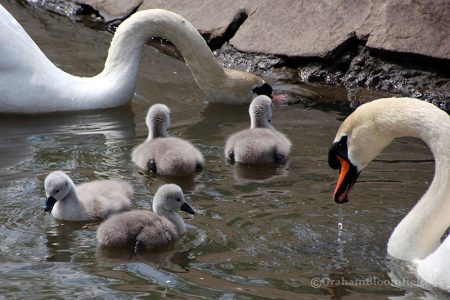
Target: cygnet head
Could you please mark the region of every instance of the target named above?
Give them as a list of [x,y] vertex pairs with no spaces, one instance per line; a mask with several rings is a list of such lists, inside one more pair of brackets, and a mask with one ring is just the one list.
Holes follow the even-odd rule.
[[44,186],[46,193],[46,201],[43,208],[45,212],[50,212],[57,201],[59,201],[68,195],[73,188],[74,184],[68,175],[61,171],[54,171],[47,176],[44,182]]
[[270,124],[272,115],[272,102],[269,97],[264,95],[260,95],[253,99],[251,103],[249,108],[249,112],[251,120],[251,128],[271,128]]
[[183,193],[181,189],[178,185],[174,184],[165,184],[159,188],[153,199],[153,211],[160,215],[166,215],[169,213],[175,213],[181,210],[187,212],[191,214],[195,214],[194,210],[186,203]]
[[167,131],[170,125],[170,109],[166,105],[162,104],[156,104],[151,106],[147,114],[146,119],[146,123],[149,129],[149,133],[148,140],[155,138],[168,136]]

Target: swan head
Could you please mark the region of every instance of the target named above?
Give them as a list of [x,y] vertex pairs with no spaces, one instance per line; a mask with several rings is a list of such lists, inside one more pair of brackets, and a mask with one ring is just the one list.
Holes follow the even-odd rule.
[[154,197],[153,204],[153,211],[160,215],[165,215],[168,213],[175,213],[181,210],[187,212],[191,214],[195,214],[194,210],[186,202],[182,190],[178,185],[174,184],[165,184],[159,188]]
[[249,109],[249,113],[251,120],[251,128],[271,128],[270,124],[272,116],[272,102],[269,96],[261,95],[254,98],[250,105]]
[[361,106],[345,119],[339,129],[328,154],[328,162],[330,167],[339,170],[339,175],[337,184],[333,193],[334,200],[338,203],[343,203],[348,201],[348,196],[360,173],[394,138],[388,128],[383,125],[379,117],[383,108],[383,106],[373,104],[373,102]]
[[255,97],[260,95],[264,95],[269,97],[272,98],[272,93],[273,91],[272,86],[265,82],[260,82],[259,84],[255,86],[252,90],[252,92]]
[[265,95],[271,98],[273,90],[270,84],[266,83],[263,79],[256,75],[238,70],[228,69],[224,69],[226,77],[221,77],[211,81],[209,85],[205,84],[201,85],[199,84],[202,89],[209,97],[209,101],[216,103],[239,104],[245,104],[251,102],[252,99],[259,95]]
[[60,171],[54,171],[47,176],[44,182],[44,186],[46,194],[46,200],[43,208],[45,212],[51,212],[53,207],[57,201],[59,201],[67,196],[72,189],[74,185],[71,179],[64,172]]
[[148,127],[149,131],[149,139],[168,136],[167,131],[170,125],[170,109],[166,105],[162,104],[155,104],[149,108],[146,118],[146,123]]

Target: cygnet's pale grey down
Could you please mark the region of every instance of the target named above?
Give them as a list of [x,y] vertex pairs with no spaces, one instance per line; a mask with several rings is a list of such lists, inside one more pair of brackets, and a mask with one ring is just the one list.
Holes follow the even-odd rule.
[[272,115],[272,103],[269,97],[262,95],[254,98],[249,107],[249,111],[251,122],[250,129],[240,131],[230,136],[226,142],[225,155],[229,160],[247,164],[259,164],[275,162],[285,162],[290,152],[291,143],[284,135],[273,128],[270,123]]
[[182,190],[178,185],[172,184],[165,184],[159,188],[153,199],[153,212],[146,210],[135,210],[111,216],[98,227],[97,234],[97,240],[101,245],[111,247],[120,247],[133,246],[137,249],[147,248],[148,249],[166,246],[181,238],[186,233],[185,223],[178,213],[181,210],[192,214],[196,214],[191,207],[186,203]]
[[51,212],[53,217],[60,220],[75,221],[83,221],[100,219],[104,219],[112,214],[131,209],[131,203],[130,199],[133,194],[133,188],[127,182],[116,180],[102,180],[83,183],[76,186],[67,174],[61,171],[54,171],[47,176],[44,183],[47,198],[44,207],[44,211]]
[[158,175],[169,176],[186,176],[202,169],[204,162],[203,156],[197,148],[187,141],[180,138],[168,136],[167,130],[170,125],[170,110],[166,105],[160,104],[155,104],[149,110],[147,114],[146,121],[149,131],[148,137],[146,141],[135,148],[132,153],[132,161],[140,168],[146,171],[151,171]]

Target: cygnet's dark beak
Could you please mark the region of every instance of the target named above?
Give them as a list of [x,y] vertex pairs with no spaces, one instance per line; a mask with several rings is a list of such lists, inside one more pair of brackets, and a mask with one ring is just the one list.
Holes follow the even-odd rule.
[[186,212],[194,215],[195,213],[195,212],[186,202],[184,203],[183,204],[180,209],[181,211],[185,211]]
[[51,196],[46,199],[46,200],[43,208],[44,212],[51,212],[53,207],[55,204],[57,200],[53,197]]

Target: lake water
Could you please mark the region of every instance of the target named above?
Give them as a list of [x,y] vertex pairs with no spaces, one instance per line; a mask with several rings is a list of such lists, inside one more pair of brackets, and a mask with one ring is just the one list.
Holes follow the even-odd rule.
[[[289,299],[331,298],[336,299],[406,299],[427,296],[443,297],[440,292],[418,284],[408,265],[387,257],[386,244],[391,231],[428,187],[434,168],[433,157],[423,142],[413,139],[397,139],[361,175],[349,202],[343,206],[335,204],[331,196],[338,174],[327,166],[327,151],[341,122],[351,111],[339,101],[345,100],[345,91],[330,87],[298,85],[277,79],[275,72],[267,72],[266,79],[291,100],[301,94],[320,95],[307,104],[275,105],[272,124],[292,140],[293,148],[289,163],[281,168],[250,169],[229,165],[223,157],[224,141],[229,134],[249,126],[246,106],[207,105],[184,64],[150,47],[145,47],[139,73],[136,94],[131,104],[117,109],[29,116],[0,115],[0,298],[85,298],[116,299],[141,298],[264,299],[268,298]],[[206,164],[203,173],[179,182],[197,215],[186,219],[188,233],[173,251],[141,255],[97,249],[95,234],[98,223],[74,223],[57,221],[42,211],[45,194],[43,187],[44,178],[53,170],[68,171],[76,183],[98,179],[116,178],[129,181],[135,189],[133,208],[150,208],[152,197],[158,187],[168,179],[140,174],[130,161],[130,151],[148,135],[144,120],[148,106],[158,102],[166,103],[172,110],[171,134],[191,140],[204,153]],[[0,0],[14,15],[53,62],[68,72],[86,76],[98,73],[104,62],[111,37],[108,33],[96,31],[62,17],[12,1]]]

